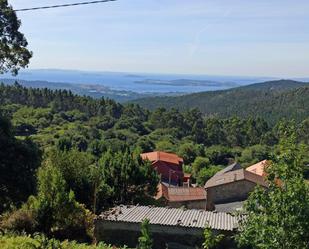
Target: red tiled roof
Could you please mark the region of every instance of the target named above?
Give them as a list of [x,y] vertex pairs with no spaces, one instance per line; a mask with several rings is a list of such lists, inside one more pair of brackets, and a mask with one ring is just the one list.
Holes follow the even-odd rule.
[[224,174],[215,176],[211,178],[206,182],[205,187],[206,188],[208,188],[221,185],[230,183],[238,181],[245,180],[250,181],[259,185],[267,187],[268,186],[263,177],[254,173],[251,172],[244,169],[238,169],[240,170],[231,171]]
[[266,160],[262,160],[264,161],[261,161],[257,163],[246,168],[246,170],[261,176],[265,176],[266,175],[265,168],[268,164],[268,161]]
[[158,199],[162,197],[166,198],[169,202],[178,202],[189,201],[202,200],[206,200],[206,192],[204,188],[200,187],[170,187],[165,185],[161,183],[159,187],[159,191],[156,197]]
[[206,200],[206,192],[204,188],[198,187],[195,188],[191,187],[177,187],[175,188],[168,188],[168,192],[169,200],[170,202],[187,201],[202,200]]
[[157,152],[153,152],[145,153],[141,154],[142,159],[146,160],[147,159],[152,162],[159,161],[163,161],[175,164],[178,164],[183,163],[183,159],[182,158],[177,156],[176,154],[159,151],[155,151]]

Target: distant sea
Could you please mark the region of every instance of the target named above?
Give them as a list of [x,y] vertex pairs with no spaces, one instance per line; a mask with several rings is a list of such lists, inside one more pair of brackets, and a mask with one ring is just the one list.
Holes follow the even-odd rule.
[[21,70],[16,78],[8,74],[0,75],[0,79],[18,79],[30,81],[40,80],[42,81],[66,83],[89,85],[95,84],[105,86],[112,90],[119,91],[129,91],[139,93],[156,93],[160,94],[173,93],[188,93],[204,91],[219,90],[270,80],[275,79],[270,77],[221,76],[177,74],[160,74],[138,73],[114,72],[98,72],[71,70],[47,69],[29,69],[25,70]]

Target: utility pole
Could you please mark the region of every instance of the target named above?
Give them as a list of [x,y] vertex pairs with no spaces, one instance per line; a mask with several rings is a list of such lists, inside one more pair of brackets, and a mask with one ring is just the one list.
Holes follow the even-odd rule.
[[94,166],[95,168],[93,177],[94,181],[94,189],[93,204],[93,213],[96,214],[97,198],[97,191],[98,185],[97,187],[99,179],[98,178],[98,163],[96,162]]
[[169,187],[171,183],[171,173],[177,172],[171,169],[169,169]]
[[171,169],[169,169],[169,186],[170,188],[171,176]]
[[97,203],[96,205],[97,201],[97,183],[95,179],[94,188],[94,193],[93,208],[93,212],[95,215],[96,211],[96,207]]

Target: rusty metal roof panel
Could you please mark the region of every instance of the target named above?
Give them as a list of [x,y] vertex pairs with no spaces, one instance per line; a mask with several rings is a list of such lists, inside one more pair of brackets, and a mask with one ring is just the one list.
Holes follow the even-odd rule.
[[182,209],[161,207],[139,206],[119,206],[101,214],[97,219],[119,222],[137,223],[141,223],[145,219],[149,219],[151,225],[152,224],[167,226],[177,226],[197,228],[204,228],[208,226],[213,229],[218,230],[227,230],[231,231],[238,227],[238,218],[230,214],[191,209],[192,210],[186,210]]

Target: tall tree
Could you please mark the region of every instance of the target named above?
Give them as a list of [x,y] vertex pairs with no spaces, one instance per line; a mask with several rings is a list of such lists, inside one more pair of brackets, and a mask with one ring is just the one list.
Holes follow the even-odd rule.
[[85,152],[81,152],[75,149],[63,151],[57,150],[51,150],[48,155],[48,160],[49,164],[58,169],[61,173],[61,174],[69,188],[74,191],[77,201],[86,205],[86,207],[90,209],[92,207],[93,199],[90,193],[94,192],[93,191],[93,184],[91,175],[92,169],[92,165],[94,161],[92,157],[89,153]]
[[36,146],[28,138],[24,141],[17,140],[14,136],[10,122],[0,116],[0,212],[8,208],[11,204],[18,205],[27,199],[29,195],[33,194],[35,192],[36,178],[36,171],[40,164],[40,154]]
[[290,128],[286,127],[285,134],[289,136],[283,139],[280,145],[280,153],[267,168],[268,175],[269,189],[267,190],[258,187],[250,196],[245,206],[245,209],[248,215],[241,226],[239,235],[236,237],[240,245],[248,245],[255,249],[275,249],[279,248],[290,249],[298,249],[309,248],[309,187],[303,177],[303,167],[300,156],[301,154],[296,142],[295,127]]
[[142,160],[139,155],[137,156],[133,155],[127,150],[124,152],[113,153],[109,151],[103,155],[99,162],[99,167],[103,173],[103,178],[106,184],[110,186],[111,192],[109,199],[110,204],[116,203],[142,203],[148,198],[156,194],[159,179],[156,173],[148,162]]
[[74,191],[69,190],[65,180],[61,173],[61,171],[52,164],[48,158],[39,170],[38,173],[38,192],[36,196],[31,196],[26,204],[23,208],[29,208],[29,210],[33,212],[38,225],[38,231],[43,232],[48,235],[57,236],[55,237],[62,238],[78,239],[88,235],[88,231],[90,214],[84,207],[76,201]]
[[19,68],[25,68],[29,63],[30,58],[32,57],[32,53],[27,48],[28,43],[24,36],[19,30],[21,23],[17,17],[15,12],[9,4],[7,0],[0,0],[0,74],[10,71],[13,75],[17,75]]

